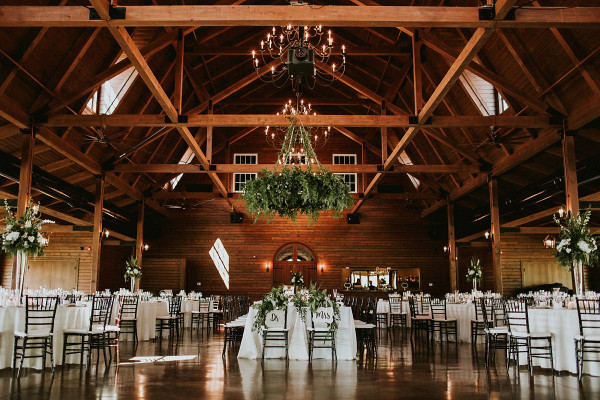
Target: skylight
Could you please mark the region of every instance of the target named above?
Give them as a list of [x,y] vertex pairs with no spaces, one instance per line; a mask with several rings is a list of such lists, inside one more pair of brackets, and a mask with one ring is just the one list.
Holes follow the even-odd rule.
[[[509,107],[505,100],[492,84],[471,72],[466,69],[459,78],[459,79],[464,88],[470,96],[475,105],[484,116],[499,115]],[[495,110],[497,106],[499,110]]]
[[228,254],[223,245],[219,237],[215,242],[209,252],[209,254],[213,261],[227,289],[229,289],[229,258]]
[[[138,75],[137,71],[133,66],[123,72],[102,84],[100,91],[95,91],[93,95],[88,102],[83,113],[86,114],[95,114],[98,107],[98,102],[99,100],[99,110],[100,114],[112,114],[119,104]],[[98,99],[98,93],[100,93],[100,98]]]
[[[399,155],[398,159],[399,158],[402,164],[407,165],[413,165],[413,164],[410,158],[406,153],[407,152],[403,152]],[[418,189],[420,185],[420,180],[414,176],[410,174],[407,174],[415,189]]]
[[[182,157],[179,162],[179,164],[190,164],[194,157],[194,155],[193,151],[189,148],[188,148]],[[182,178],[183,174],[179,174],[174,178],[170,181],[171,188],[174,189],[177,185],[181,178]]]

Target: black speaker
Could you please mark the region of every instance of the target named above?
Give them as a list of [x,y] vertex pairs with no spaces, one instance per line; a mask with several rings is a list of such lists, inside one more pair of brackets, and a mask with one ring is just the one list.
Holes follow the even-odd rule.
[[239,224],[243,223],[243,213],[237,213],[233,212],[231,213],[230,214],[230,223],[234,224],[238,223]]
[[298,75],[313,76],[314,74],[315,63],[314,58],[314,50],[306,47],[290,47],[288,50],[287,60],[285,63],[287,69],[290,75]]
[[360,220],[361,214],[359,213],[355,213],[351,214],[348,214],[347,217],[348,224],[360,224]]

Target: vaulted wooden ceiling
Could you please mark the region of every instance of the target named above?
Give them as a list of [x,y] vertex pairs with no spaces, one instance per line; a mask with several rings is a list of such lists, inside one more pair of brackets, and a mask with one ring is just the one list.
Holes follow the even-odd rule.
[[[287,6],[265,14],[265,20],[283,15],[278,25],[286,24],[297,12],[332,27],[336,42],[348,46],[346,74],[331,86],[302,91],[323,116],[373,116],[368,127],[345,118],[335,134],[367,149],[371,164],[382,164],[386,170],[398,164],[397,156],[404,150],[416,165],[455,166],[412,173],[423,182],[409,205],[422,210],[424,217],[443,208],[447,197],[465,210],[485,209],[489,200],[485,186],[489,173],[499,177],[501,196],[508,197],[540,183],[562,169],[561,138],[566,130],[576,131],[577,161],[584,161],[600,154],[600,136],[597,119],[600,115],[600,15],[597,8],[578,9],[591,4],[574,1],[497,1],[495,21],[480,21],[476,13],[484,1],[428,0],[397,3],[415,7],[387,7],[387,19],[373,0],[314,1],[314,7],[291,7],[284,1],[260,1],[226,0],[207,2],[220,6],[235,5],[221,13],[188,14],[193,26],[185,25],[185,12],[168,12],[157,7],[170,5],[172,10],[183,10],[185,6],[208,4],[203,1],[179,0],[113,1],[113,5],[126,7],[132,26],[124,27],[108,13],[107,2],[77,0],[29,1],[27,6],[50,7],[26,9],[19,0],[1,0],[0,5],[0,150],[18,157],[21,141],[17,128],[30,129],[32,117],[36,128],[35,166],[93,193],[95,175],[105,171],[109,188],[106,199],[125,209],[148,192],[155,195],[147,203],[158,212],[165,212],[163,186],[177,173],[140,172],[139,164],[176,164],[190,146],[207,171],[206,126],[218,121],[210,149],[215,155],[240,137],[262,139],[263,120],[251,116],[274,114],[292,93],[290,86],[279,88],[260,80],[251,64],[249,54],[271,26],[257,17],[267,5]],[[138,74],[110,118],[82,117],[85,106],[100,85],[133,66]],[[460,120],[461,116],[482,117],[480,109],[459,78],[464,69],[492,84],[510,106],[498,119]],[[366,195],[376,194],[378,183],[403,181],[401,174],[367,173]],[[62,214],[89,221],[88,214],[38,193],[44,204]],[[212,180],[215,191],[228,198],[222,175],[211,171],[198,179]],[[6,179],[0,183],[2,198],[16,194],[16,183]],[[579,187],[583,197],[599,191],[599,184],[594,180]],[[172,123],[181,115],[189,115],[189,124],[164,123],[158,115],[166,115]],[[88,23],[85,7],[94,7],[101,19]],[[387,124],[387,148],[382,151],[381,124]],[[552,203],[529,204],[528,213],[545,209]],[[321,5],[340,11],[334,21]],[[85,140],[89,135],[109,138],[103,142]],[[417,115],[418,124],[408,124],[408,115]],[[250,15],[240,6],[252,6],[257,13]],[[239,114],[249,114],[247,121],[240,123]],[[389,119],[382,123],[382,104]],[[534,124],[522,117],[539,117]],[[215,118],[206,115],[211,105]],[[366,199],[359,198],[353,212]]]

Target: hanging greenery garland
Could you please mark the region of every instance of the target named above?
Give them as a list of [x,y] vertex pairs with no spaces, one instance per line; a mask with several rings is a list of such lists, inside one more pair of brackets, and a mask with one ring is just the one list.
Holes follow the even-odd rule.
[[263,215],[269,222],[276,216],[296,221],[298,214],[307,215],[315,222],[319,219],[321,211],[332,211],[335,218],[341,217],[343,211],[351,206],[353,202],[349,186],[340,178],[321,166],[312,147],[310,133],[300,124],[296,118],[292,117],[286,133],[282,148],[278,154],[278,161],[272,170],[263,169],[257,178],[246,183],[243,197],[246,209],[254,218],[256,223]]

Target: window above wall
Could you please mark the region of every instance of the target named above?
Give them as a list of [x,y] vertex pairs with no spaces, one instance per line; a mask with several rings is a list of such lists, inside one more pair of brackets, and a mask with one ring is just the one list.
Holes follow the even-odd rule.
[[[243,193],[246,182],[257,178],[257,173],[234,173],[233,186],[233,193]],[[258,164],[258,154],[252,153],[234,153],[234,164],[243,165],[254,164]]]
[[459,79],[463,87],[469,95],[471,100],[483,116],[489,116],[502,114],[508,108],[508,104],[503,97],[491,83],[476,75],[468,70],[465,70]]
[[[333,154],[332,158],[333,164],[338,165],[353,165],[357,164],[357,158],[356,154]],[[334,175],[340,176],[344,181],[350,188],[350,193],[357,193],[357,173],[334,173]]]
[[[95,114],[98,109],[98,101],[99,103],[99,113],[109,115],[113,113],[139,74],[133,66],[114,77],[103,83],[100,90],[96,90],[89,100],[83,113],[84,114]],[[120,61],[127,57],[122,57],[117,61]]]

